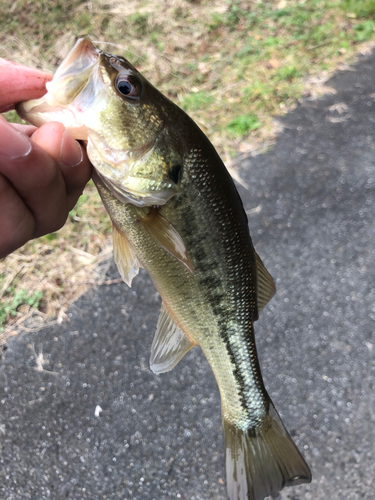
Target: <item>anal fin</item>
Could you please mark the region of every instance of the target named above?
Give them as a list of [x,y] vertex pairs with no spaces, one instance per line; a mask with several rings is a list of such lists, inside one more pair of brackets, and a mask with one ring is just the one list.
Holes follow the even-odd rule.
[[169,371],[174,368],[187,352],[196,345],[175,323],[171,317],[163,302],[157,326],[157,328],[151,348],[150,367],[154,373],[163,373]]
[[123,233],[119,230],[115,224],[113,224],[113,239],[114,259],[120,274],[123,279],[128,286],[131,287],[132,279],[138,274],[140,265],[138,260],[127,239]]

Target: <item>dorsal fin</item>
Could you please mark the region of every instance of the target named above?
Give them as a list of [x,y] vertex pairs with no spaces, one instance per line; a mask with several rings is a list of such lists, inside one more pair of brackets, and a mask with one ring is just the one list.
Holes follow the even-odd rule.
[[138,260],[134,252],[130,246],[128,241],[124,234],[119,230],[117,226],[113,222],[113,239],[114,259],[120,274],[123,279],[128,286],[131,287],[132,279],[138,274],[140,265]]
[[257,272],[257,299],[258,313],[262,310],[271,299],[276,292],[276,286],[274,281],[272,277],[265,267],[259,255],[255,252]]
[[160,214],[157,207],[153,207],[147,215],[139,221],[145,229],[149,232],[151,236],[156,242],[160,246],[187,268],[191,274],[194,274],[194,270],[186,249],[183,239],[174,227],[164,216]]
[[187,352],[196,345],[175,323],[163,303],[157,325],[157,329],[153,341],[151,348],[150,367],[154,373],[163,373],[169,371],[174,368]]

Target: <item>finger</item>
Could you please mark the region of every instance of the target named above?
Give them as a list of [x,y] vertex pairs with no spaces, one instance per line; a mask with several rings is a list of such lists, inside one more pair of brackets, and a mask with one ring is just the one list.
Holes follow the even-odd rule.
[[38,128],[32,125],[28,125],[15,123],[11,123],[12,126],[20,132],[29,137],[30,137],[34,134],[37,129]]
[[52,75],[47,73],[8,61],[0,58],[0,86],[1,90],[0,97],[0,112],[10,108],[15,104],[26,100],[39,98],[43,96],[46,92],[45,84],[52,79]]
[[0,198],[1,202],[0,219],[0,258],[4,257],[24,244],[33,237],[34,229],[34,219],[32,214],[8,180],[4,176],[0,174]]
[[58,166],[53,158],[43,149],[18,131],[3,119],[0,119],[0,172],[12,185],[33,215],[35,223],[33,237],[55,231],[63,225],[66,219],[68,211],[66,189],[65,182]]
[[72,209],[91,176],[91,165],[88,159],[85,148],[80,145],[60,123],[56,122],[50,122],[39,128],[32,136],[32,141],[43,147],[58,164],[66,185],[68,200],[68,208]]

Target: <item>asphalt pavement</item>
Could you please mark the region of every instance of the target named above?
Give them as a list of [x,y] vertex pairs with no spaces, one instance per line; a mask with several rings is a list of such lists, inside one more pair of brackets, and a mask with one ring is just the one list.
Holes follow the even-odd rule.
[[[239,188],[247,212],[254,245],[276,281],[278,292],[255,325],[259,355],[266,386],[281,416],[312,469],[313,483],[286,489],[273,497],[278,500],[375,500],[375,398],[374,394],[375,364],[375,53],[360,60],[353,68],[338,73],[326,83],[336,91],[317,100],[306,99],[282,120],[284,130],[268,153],[243,160],[240,172],[250,189]],[[0,371],[0,500],[88,499],[151,500],[175,499],[194,500],[226,500],[225,477],[219,394],[213,375],[199,348],[193,349],[172,372],[157,376],[149,370],[148,359],[161,301],[148,275],[142,271],[130,290],[124,283],[93,289],[69,308],[69,322],[10,339]],[[113,264],[107,277],[119,277]]]

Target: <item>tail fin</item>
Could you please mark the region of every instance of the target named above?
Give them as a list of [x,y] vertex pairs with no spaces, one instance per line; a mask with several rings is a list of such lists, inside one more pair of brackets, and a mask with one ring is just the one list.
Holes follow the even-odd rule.
[[311,481],[311,473],[308,466],[284,427],[281,420],[270,401],[270,410],[260,427],[243,430],[223,418],[223,426],[226,455],[227,489],[230,500],[262,500],[266,497],[279,491],[285,486],[291,486]]

